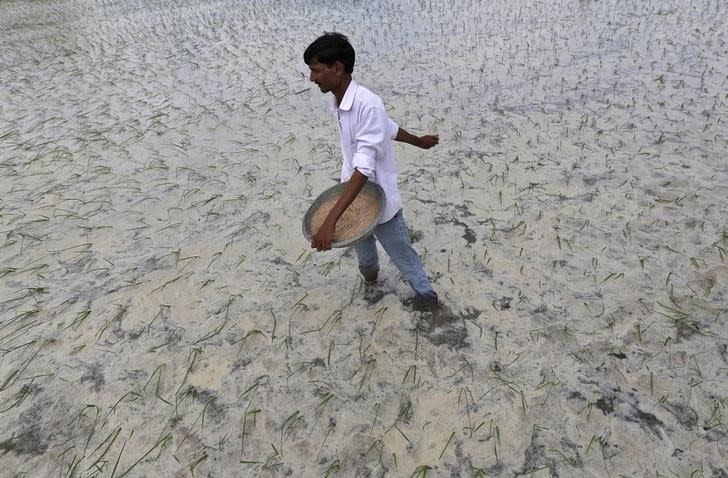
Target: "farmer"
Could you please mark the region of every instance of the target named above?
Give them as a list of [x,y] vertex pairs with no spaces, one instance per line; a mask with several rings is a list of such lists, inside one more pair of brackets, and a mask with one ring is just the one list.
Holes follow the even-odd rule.
[[381,99],[351,78],[355,61],[355,52],[345,35],[338,33],[325,33],[308,46],[304,53],[304,62],[310,67],[310,78],[324,93],[333,92],[331,109],[338,121],[343,162],[340,181],[348,184],[318,231],[313,231],[311,246],[319,251],[329,250],[338,219],[359,193],[366,182],[371,181],[381,186],[385,193],[386,203],[383,218],[372,235],[355,246],[360,271],[367,285],[376,284],[379,267],[375,236],[415,292],[413,304],[416,308],[430,308],[438,305],[438,297],[433,289],[417,254],[412,247],[402,211],[402,202],[397,183],[397,174],[392,140],[407,143],[427,150],[439,143],[438,135],[415,136],[402,129],[388,117]]

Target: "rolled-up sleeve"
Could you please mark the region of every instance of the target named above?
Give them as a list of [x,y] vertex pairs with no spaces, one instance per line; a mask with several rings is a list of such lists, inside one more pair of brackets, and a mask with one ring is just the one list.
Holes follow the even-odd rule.
[[391,118],[389,118],[389,122],[390,134],[391,139],[395,139],[398,133],[399,129],[399,128],[398,124],[394,122]]
[[359,120],[359,127],[355,137],[356,145],[352,163],[353,167],[365,176],[370,177],[374,171],[377,157],[383,157],[385,149],[386,142],[392,139],[391,132],[393,123],[389,118],[385,110],[381,107],[373,106],[361,109],[361,117]]

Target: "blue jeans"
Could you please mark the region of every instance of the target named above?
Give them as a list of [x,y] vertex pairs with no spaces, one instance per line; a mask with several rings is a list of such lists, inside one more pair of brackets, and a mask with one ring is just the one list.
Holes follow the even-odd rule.
[[398,269],[415,292],[424,299],[436,299],[437,296],[433,289],[417,254],[412,247],[401,208],[392,219],[376,227],[373,234],[354,246],[358,259],[360,272],[364,275],[374,274],[379,271],[378,257],[375,236]]

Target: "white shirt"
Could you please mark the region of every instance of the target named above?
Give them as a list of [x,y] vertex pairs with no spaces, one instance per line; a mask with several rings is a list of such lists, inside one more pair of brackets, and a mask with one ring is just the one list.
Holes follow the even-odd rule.
[[356,169],[371,181],[381,186],[386,196],[385,208],[381,223],[389,221],[403,206],[397,183],[397,170],[393,150],[393,140],[396,136],[399,128],[397,124],[388,117],[381,99],[366,88],[360,85],[352,79],[340,104],[336,105],[336,98],[332,98],[331,109],[338,121],[343,162],[341,174],[341,183],[348,181]]

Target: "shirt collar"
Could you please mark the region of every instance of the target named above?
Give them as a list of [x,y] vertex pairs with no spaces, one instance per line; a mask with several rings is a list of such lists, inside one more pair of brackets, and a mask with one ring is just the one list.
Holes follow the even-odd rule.
[[353,78],[349,84],[340,104],[337,106],[335,97],[332,98],[331,103],[331,108],[334,113],[338,109],[344,111],[348,111],[351,109],[356,92],[358,88],[358,84]]

